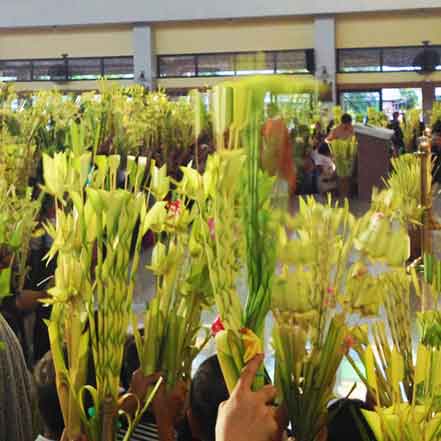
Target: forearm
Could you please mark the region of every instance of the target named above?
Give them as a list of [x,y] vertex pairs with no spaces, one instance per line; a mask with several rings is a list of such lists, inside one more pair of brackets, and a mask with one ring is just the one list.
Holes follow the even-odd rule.
[[40,304],[39,300],[43,299],[47,297],[47,293],[43,291],[24,290],[17,296],[16,301],[16,307],[21,311],[27,312],[35,310]]
[[155,417],[158,430],[158,433],[160,441],[175,441],[176,436],[175,435],[175,431],[173,423],[166,415],[162,415],[161,412],[156,412]]

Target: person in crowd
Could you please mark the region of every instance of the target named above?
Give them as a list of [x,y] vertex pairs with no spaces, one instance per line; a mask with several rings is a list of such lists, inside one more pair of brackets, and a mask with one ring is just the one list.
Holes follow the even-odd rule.
[[256,392],[252,392],[252,385],[258,370],[264,358],[262,353],[253,358],[244,369],[238,382],[229,399],[220,404],[218,414],[216,425],[216,441],[278,441],[282,439],[284,428],[280,423],[278,415],[278,408],[272,404],[278,392],[274,386],[268,385]]
[[336,168],[335,164],[332,159],[332,156],[328,142],[322,142],[313,156],[313,160],[318,171],[317,182],[317,186],[318,192],[322,194],[334,190],[336,187]]
[[433,170],[432,175],[433,173],[433,178],[436,183],[441,183],[441,120],[432,126],[432,156],[434,161]]
[[333,129],[335,125],[335,120],[332,119],[327,126],[326,131],[326,136],[330,135],[330,134]]
[[297,179],[295,166],[293,158],[293,147],[287,126],[281,117],[277,116],[277,107],[272,105],[269,109],[269,117],[262,129],[262,134],[263,140],[261,154],[261,163],[262,167],[269,175],[279,177],[276,185],[277,199],[281,200],[280,205],[284,205],[296,191]]
[[394,112],[393,115],[392,120],[388,123],[388,128],[394,131],[394,135],[392,139],[392,143],[393,143],[395,149],[398,153],[403,151],[404,147],[404,136],[403,132],[401,128],[400,119],[399,121],[400,113],[398,112]]
[[43,433],[38,436],[36,441],[60,441],[64,428],[64,423],[59,400],[57,392],[55,370],[51,352],[47,352],[37,364],[34,371],[34,376],[37,394],[38,407],[43,425]]
[[[53,199],[47,196],[43,200],[39,221],[39,226],[34,230],[35,235],[31,238],[27,262],[28,271],[24,280],[23,290],[18,288],[17,267],[13,264],[12,268],[14,273],[12,280],[11,295],[2,302],[0,310],[20,341],[27,364],[31,369],[49,349],[49,340],[47,328],[44,320],[49,318],[51,309],[44,306],[40,301],[47,297],[46,289],[51,281],[55,268],[55,260],[47,265],[44,258],[50,247],[49,238],[44,233],[43,224],[47,221],[55,220],[55,215]],[[0,270],[10,265],[13,254],[3,246],[0,251]]]
[[357,441],[376,441],[375,437],[364,417],[361,411],[362,409],[371,410],[363,401],[351,399],[341,399],[332,404],[329,408],[329,413],[330,419],[327,425],[327,441],[340,441],[344,440]]
[[0,313],[0,440],[5,441],[29,441],[35,439],[33,410],[36,403],[34,390],[29,372],[28,372],[21,347],[15,335]]
[[[132,434],[131,441],[174,441],[176,438],[176,428],[182,419],[184,414],[184,405],[187,392],[187,385],[183,383],[179,383],[173,391],[167,391],[164,384],[162,385],[155,396],[151,406],[151,412],[144,415]],[[127,339],[125,346],[123,366],[121,377],[121,384],[126,391],[137,396],[142,401],[145,397],[150,386],[154,385],[160,376],[159,373],[145,377],[139,368],[140,364],[135,342],[132,336]],[[127,430],[128,429],[123,427],[118,434],[117,439],[122,440]],[[136,403],[131,402],[125,410],[131,413]]]
[[190,441],[194,440],[203,441],[215,441],[215,429],[219,405],[228,399],[229,395],[217,356],[213,355],[205,360],[199,367],[194,376],[191,383],[188,400],[188,408],[186,411],[186,416],[178,431],[178,441]]
[[314,126],[312,137],[313,143],[314,141],[318,144],[320,144],[323,140],[324,142],[324,136],[325,138],[323,131],[322,126],[320,121],[317,121]]
[[354,129],[352,123],[352,117],[348,113],[342,114],[341,124],[331,130],[329,134],[326,139],[327,142],[330,142],[334,140],[346,140],[352,138],[354,135]]

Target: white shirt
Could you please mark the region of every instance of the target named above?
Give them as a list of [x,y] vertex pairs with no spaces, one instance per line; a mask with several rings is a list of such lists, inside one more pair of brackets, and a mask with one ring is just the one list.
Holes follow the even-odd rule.
[[35,441],[57,441],[55,440],[54,440],[47,438],[42,435],[39,435],[36,439]]
[[336,168],[335,164],[334,163],[330,157],[317,153],[315,156],[314,161],[316,166],[320,166],[323,167],[324,174],[329,175],[334,173]]

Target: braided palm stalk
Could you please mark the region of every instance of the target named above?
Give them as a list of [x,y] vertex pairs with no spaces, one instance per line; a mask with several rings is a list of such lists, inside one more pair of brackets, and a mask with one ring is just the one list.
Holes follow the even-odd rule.
[[[55,287],[49,291],[54,308],[49,324],[49,332],[56,370],[58,391],[66,429],[64,439],[72,440],[85,432],[90,441],[112,441],[115,432],[118,407],[119,382],[124,344],[131,315],[132,298],[143,231],[140,227],[135,235],[135,228],[138,220],[142,225],[147,214],[146,200],[138,185],[132,185],[133,192],[116,189],[116,173],[120,158],[114,157],[99,160],[96,170],[91,172],[89,153],[77,157],[72,154],[58,154],[53,158],[45,157],[45,188],[57,200],[57,217],[55,226],[47,225],[47,230],[55,241],[47,257],[52,258],[57,254],[58,262],[55,278]],[[96,388],[86,383],[90,341],[96,374]],[[145,170],[145,163],[140,160],[130,173],[128,183]],[[93,401],[94,412],[84,408],[84,399],[88,393]],[[64,342],[66,346],[67,360],[64,356]],[[136,248],[131,254],[132,242]],[[109,418],[109,408],[113,409]],[[107,427],[102,426],[105,419]]]

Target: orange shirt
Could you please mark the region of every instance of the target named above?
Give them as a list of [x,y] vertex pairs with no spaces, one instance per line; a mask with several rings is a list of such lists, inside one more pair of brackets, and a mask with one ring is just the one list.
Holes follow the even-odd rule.
[[272,176],[277,176],[287,181],[289,185],[291,192],[294,192],[296,188],[296,173],[293,158],[293,148],[287,127],[283,120],[279,118],[270,119],[267,120],[262,129],[263,143],[261,155],[261,160],[262,168]]

